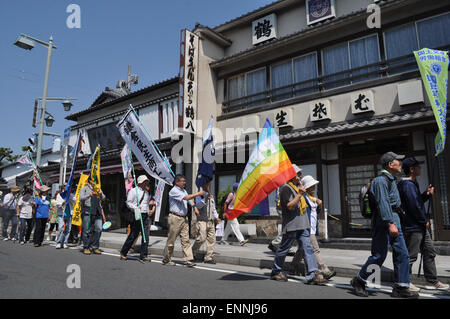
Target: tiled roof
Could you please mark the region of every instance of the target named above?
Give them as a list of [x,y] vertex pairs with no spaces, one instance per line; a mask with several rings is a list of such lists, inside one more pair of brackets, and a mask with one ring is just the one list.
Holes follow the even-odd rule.
[[[263,45],[256,46],[242,51],[215,61],[211,62],[210,65],[213,68],[220,67],[225,63],[229,63],[235,60],[241,59],[249,55],[263,51],[267,50],[269,48],[277,46],[292,40],[301,36],[308,32],[319,29],[320,27],[327,26],[344,21],[353,17],[360,15],[366,14],[366,9],[361,9],[336,18],[332,18],[316,23],[312,25],[308,26],[301,30],[277,39],[274,39]],[[407,0],[385,0],[377,3],[380,7],[397,2],[397,3],[402,2],[409,1]]]
[[[280,134],[280,141],[284,142],[296,139],[299,140],[319,137],[331,135],[335,135],[341,133],[351,133],[372,128],[376,128],[391,127],[395,125],[403,124],[420,120],[433,121],[434,119],[433,111],[429,108],[424,108],[411,112],[394,113],[367,119],[361,119],[331,124],[318,127],[309,127],[296,130],[288,133]],[[218,144],[215,148],[217,150],[231,149],[235,146],[245,146],[245,142],[239,142],[226,147],[222,144]],[[250,144],[254,144],[254,141],[250,141]]]
[[126,95],[123,95],[114,99],[91,107],[82,111],[75,113],[71,114],[65,118],[69,120],[77,121],[78,117],[95,111],[111,105],[117,103],[121,102],[126,100],[140,95],[162,87],[173,84],[178,82],[179,77],[177,76],[168,79],[157,83]]

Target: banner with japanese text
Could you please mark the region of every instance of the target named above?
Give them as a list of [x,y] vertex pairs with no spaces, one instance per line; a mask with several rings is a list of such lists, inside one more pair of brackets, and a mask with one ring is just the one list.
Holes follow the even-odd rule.
[[425,48],[418,51],[414,51],[415,56],[429,100],[435,116],[439,131],[435,139],[436,157],[444,150],[446,139],[446,128],[447,106],[448,74],[449,58],[446,51],[441,51]]
[[81,174],[79,182],[76,191],[75,195],[76,197],[76,202],[73,208],[72,224],[77,226],[81,226],[82,222],[81,215],[81,205],[79,196],[80,194],[81,189],[86,185],[87,185],[89,176],[88,174]]

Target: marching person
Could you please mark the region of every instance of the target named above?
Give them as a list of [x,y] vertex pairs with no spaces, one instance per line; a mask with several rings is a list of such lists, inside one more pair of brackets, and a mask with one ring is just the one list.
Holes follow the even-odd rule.
[[81,189],[79,197],[82,205],[81,210],[82,214],[82,232],[83,254],[88,255],[92,252],[95,254],[102,254],[99,248],[99,244],[102,230],[102,226],[106,219],[100,202],[106,198],[101,190],[94,190],[95,181],[90,178],[88,184]]
[[306,189],[306,193],[304,195],[309,209],[307,209],[311,230],[310,239],[314,252],[320,273],[322,274],[324,278],[328,280],[337,274],[334,270],[330,270],[323,260],[320,255],[320,250],[316,235],[319,236],[319,229],[318,212],[322,207],[322,201],[315,196],[315,191],[316,185],[320,183],[309,174],[301,179],[301,183],[304,187]]
[[[276,251],[278,247],[281,242],[282,237],[282,233],[283,232],[279,231],[277,237],[271,241],[268,247],[268,248],[274,252],[276,252]],[[280,203],[280,190],[282,186],[280,186],[276,191],[276,195],[275,199],[276,203],[276,211],[280,218],[281,224],[282,222],[282,213]],[[298,166],[295,164],[293,164],[294,169],[296,172],[299,179],[302,179],[302,169]],[[295,241],[293,245],[289,250],[288,255],[295,255]]]
[[145,232],[142,235],[140,257],[141,262],[150,262],[151,260],[148,256],[149,232],[149,221],[156,209],[155,203],[150,193],[150,183],[148,177],[145,175],[140,175],[137,180],[137,188],[132,188],[128,193],[126,203],[129,208],[139,215],[139,219],[134,221],[131,226],[130,232],[121,250],[120,260],[127,260],[127,254],[135,240],[139,235],[142,229],[141,220]]
[[200,214],[197,220],[198,233],[192,249],[194,257],[202,245],[206,242],[206,253],[203,259],[204,263],[213,264],[217,264],[213,257],[216,239],[215,232],[215,222],[220,223],[219,217],[215,207],[215,203],[213,195],[210,192],[210,182],[200,188],[206,192],[204,196],[195,196],[195,202]]
[[405,298],[418,298],[418,293],[409,289],[410,285],[409,260],[409,255],[405,242],[400,222],[400,215],[402,215],[401,202],[397,186],[395,182],[395,176],[401,173],[402,165],[400,161],[404,158],[404,155],[399,155],[392,152],[388,152],[382,155],[379,162],[382,168],[381,174],[372,180],[369,190],[369,198],[370,208],[372,212],[372,234],[371,255],[356,276],[350,282],[357,296],[365,297],[369,296],[366,290],[367,279],[370,274],[366,271],[370,265],[377,265],[381,268],[387,256],[389,246],[391,246],[393,251],[394,275],[394,286],[391,296]]
[[[169,232],[164,252],[163,265],[168,265],[175,266],[175,263],[171,261],[173,253],[175,240],[179,235],[180,238],[184,256],[184,265],[188,267],[194,267],[193,256],[192,249],[189,239],[189,227],[187,214],[188,212],[187,202],[197,196],[205,196],[205,191],[201,190],[196,193],[188,195],[185,190],[186,178],[182,174],[177,174],[174,179],[175,185],[169,193],[169,211],[170,211],[168,220],[169,226]],[[199,212],[195,204],[193,208],[197,217],[199,217]]]
[[[240,230],[239,223],[237,218],[235,218],[231,220],[227,220],[227,223],[220,243],[223,244],[227,244],[227,239],[231,233],[231,231],[233,231],[241,246],[244,246],[248,241],[249,240],[245,240]],[[239,183],[235,183],[233,186],[233,191],[229,193],[229,194],[224,204],[224,212],[227,212],[228,209],[233,209],[236,195],[236,192],[239,186]]]
[[319,274],[313,247],[310,240],[310,225],[306,211],[307,205],[303,195],[306,190],[301,184],[297,175],[281,188],[280,193],[280,204],[282,211],[282,240],[277,250],[272,269],[271,279],[279,281],[287,281],[287,277],[282,271],[286,256],[294,241],[297,241],[299,249],[302,250],[306,267],[305,277],[308,284],[324,284],[328,281]]
[[61,189],[61,192],[57,194],[56,198],[56,202],[58,221],[58,234],[56,240],[56,249],[60,249],[62,248],[69,249],[68,242],[69,235],[72,227],[72,212],[76,201],[76,197],[74,193],[71,193],[69,197],[69,203],[66,203],[65,199],[67,195],[67,191],[65,190],[66,184],[64,184]]
[[55,198],[50,201],[49,218],[49,223],[50,225],[47,238],[47,241],[53,241],[57,240],[55,235],[53,239],[53,232],[56,227],[56,233],[58,233],[58,227],[57,208],[57,203],[56,198],[59,193],[59,191],[55,193]]
[[28,242],[29,242],[31,233],[33,226],[33,193],[31,188],[26,188],[23,195],[19,199],[17,207],[17,215],[20,219],[20,228],[19,241],[21,245],[23,245]]
[[48,196],[49,186],[43,185],[38,191],[38,195],[35,197],[33,205],[34,205],[36,211],[35,216],[35,227],[33,239],[34,247],[38,247],[42,246],[44,239],[46,227],[47,222],[49,218],[50,202],[50,197]]
[[[434,187],[429,185],[427,191],[421,194],[417,180],[417,177],[421,176],[421,166],[424,162],[412,157],[404,159],[402,164],[404,173],[406,177],[399,182],[398,187],[403,209],[406,213],[402,221],[402,228],[405,235],[405,241],[410,257],[410,275],[412,272],[412,266],[417,259],[419,250],[423,257],[424,274],[426,281],[431,285],[424,288],[428,289],[449,290],[449,285],[440,282],[437,278],[437,273],[435,261],[436,251],[430,233],[430,216],[426,213],[424,203],[429,200],[434,193]],[[420,290],[411,283],[409,288],[417,291]]]
[[[16,210],[19,198],[18,199],[19,190],[20,190],[18,186],[13,186],[8,194],[4,196],[2,207],[4,208],[3,217],[3,225],[2,232],[3,240],[6,241],[11,240],[15,242],[17,238],[17,231],[18,219]],[[8,237],[8,227],[11,220],[11,231]]]

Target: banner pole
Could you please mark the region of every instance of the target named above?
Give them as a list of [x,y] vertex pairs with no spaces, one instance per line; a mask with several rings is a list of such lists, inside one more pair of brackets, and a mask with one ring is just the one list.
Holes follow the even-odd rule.
[[[130,153],[132,168],[133,175],[136,192],[136,196],[137,206],[139,206],[139,199],[137,185],[136,174],[135,176],[134,166],[131,149],[130,148]],[[142,219],[142,214],[140,210],[139,209],[140,217],[140,221],[142,233],[143,238],[145,243],[147,242],[145,236],[145,234]]]

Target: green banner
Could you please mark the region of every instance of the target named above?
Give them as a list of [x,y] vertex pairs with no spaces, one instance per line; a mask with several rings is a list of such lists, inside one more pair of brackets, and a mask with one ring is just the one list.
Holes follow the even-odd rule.
[[441,51],[425,48],[418,51],[414,51],[414,53],[426,91],[438,125],[439,131],[435,139],[436,157],[444,150],[446,139],[447,96],[448,82],[448,73],[449,59],[446,51]]

